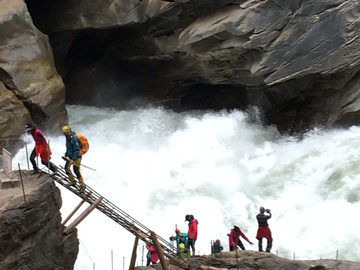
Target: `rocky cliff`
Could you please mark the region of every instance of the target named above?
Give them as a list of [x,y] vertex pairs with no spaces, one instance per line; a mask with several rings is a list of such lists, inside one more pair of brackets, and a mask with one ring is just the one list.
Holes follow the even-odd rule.
[[[37,178],[37,176],[31,176],[26,172],[22,172],[24,192],[22,186],[19,182],[20,177],[19,172],[14,172],[13,176],[9,178],[4,173],[0,172],[1,187],[0,192],[0,270],[28,270],[32,269],[41,270],[72,270],[77,257],[79,247],[79,243],[76,230],[68,236],[63,234],[64,227],[61,223],[61,217],[60,210],[62,203],[60,191],[54,184],[47,175]],[[8,183],[17,183],[15,185]]]
[[275,125],[283,132],[301,132],[314,126],[327,127],[355,125],[359,122],[360,56],[359,52],[360,6],[357,0],[320,0],[316,1],[300,0],[195,0],[108,0],[100,1],[80,0],[76,1],[66,0],[15,0],[2,2],[3,7],[0,13],[0,27],[3,37],[0,42],[0,75],[1,133],[0,144],[4,145],[21,134],[24,120],[31,119],[48,128],[56,128],[67,121],[64,102],[76,104],[115,107],[121,109],[153,105],[180,111],[189,109],[212,110],[233,109],[248,110],[255,107],[262,112],[264,123]]
[[[360,269],[360,263],[356,262],[332,260],[324,260],[320,259],[318,260],[290,260],[279,257],[273,254],[264,252],[248,251],[243,251],[221,252],[221,253],[203,256],[197,256],[189,259],[189,269],[194,270],[226,270],[230,269],[253,270],[356,270]],[[160,264],[144,267],[136,267],[137,270],[148,270],[154,268],[157,270],[163,270]],[[182,269],[172,265],[168,268],[171,270],[180,270]]]
[[[228,269],[255,270],[330,270],[352,270],[359,269],[360,263],[356,262],[332,260],[291,260],[279,257],[271,253],[251,251],[238,251],[237,254],[234,250],[233,252],[224,252],[191,259],[190,262],[190,269],[214,270],[219,267],[223,270]],[[210,268],[215,267],[215,269]]]
[[48,37],[35,27],[26,5],[23,0],[14,0],[12,1],[0,1],[1,6],[0,15],[0,30],[1,34],[0,47],[0,146],[5,147],[12,152],[17,146],[19,136],[24,133],[24,124],[32,120],[49,131],[58,128],[62,124],[67,122],[67,115],[65,107],[65,88],[61,78],[56,69],[54,63],[52,49],[49,43]]

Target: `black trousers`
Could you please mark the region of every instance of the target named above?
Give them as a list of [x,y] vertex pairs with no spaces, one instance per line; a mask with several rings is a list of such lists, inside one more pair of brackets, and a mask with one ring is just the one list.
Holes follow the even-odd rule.
[[[30,161],[32,165],[34,170],[36,171],[40,169],[38,168],[35,160],[36,156],[36,154],[35,147],[31,153],[30,157]],[[56,170],[56,168],[54,164],[49,161],[48,163],[44,162],[41,158],[41,163],[51,170],[53,172],[57,171]]]
[[[241,241],[240,239],[237,244],[237,246],[238,246],[243,250],[245,250],[245,248],[242,242]],[[230,246],[230,251],[233,251],[234,250],[234,246]]]

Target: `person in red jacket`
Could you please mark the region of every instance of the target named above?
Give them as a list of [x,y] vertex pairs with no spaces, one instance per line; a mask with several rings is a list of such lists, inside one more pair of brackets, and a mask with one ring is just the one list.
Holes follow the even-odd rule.
[[52,153],[48,144],[43,134],[40,129],[39,129],[32,123],[27,123],[25,126],[25,131],[32,136],[35,142],[35,146],[30,156],[30,161],[33,167],[33,170],[35,170],[31,173],[34,174],[41,172],[40,171],[36,163],[35,158],[36,156],[40,155],[41,163],[47,167],[53,172],[57,171],[55,165],[50,162],[51,156]]
[[158,255],[155,248],[148,244],[146,244],[146,247],[148,251],[147,256],[147,266],[150,265],[150,261],[152,264],[156,264],[158,260]]
[[193,215],[189,215],[189,214],[185,216],[185,221],[189,221],[188,226],[189,226],[188,231],[188,248],[191,247],[192,252],[192,256],[195,256],[195,243],[197,239],[198,233],[198,222],[194,217]]
[[234,226],[234,228],[230,230],[230,234],[228,234],[229,238],[229,243],[230,251],[231,251],[235,250],[236,246],[238,246],[243,250],[245,250],[245,248],[241,240],[240,241],[240,236],[246,240],[250,245],[254,245],[253,244],[240,229],[238,226]]

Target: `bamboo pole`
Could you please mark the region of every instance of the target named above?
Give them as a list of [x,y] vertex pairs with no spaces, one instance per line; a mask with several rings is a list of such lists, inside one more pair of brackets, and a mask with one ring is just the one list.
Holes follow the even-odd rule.
[[137,251],[138,239],[139,239],[137,235],[135,238],[132,254],[130,264],[129,266],[129,270],[134,270],[135,266],[136,259],[137,255]]
[[156,234],[152,231],[150,231],[150,236],[152,240],[157,253],[160,260],[161,265],[163,270],[169,270],[167,261],[165,259],[163,251],[157,239]]
[[203,265],[201,265],[200,268],[206,270],[225,270],[229,268],[219,268],[211,266]]
[[64,233],[67,234],[71,233],[80,222],[89,214],[100,204],[103,198],[101,195],[93,204],[91,204],[81,215],[80,213],[79,217],[74,220],[69,226],[64,229]]
[[239,236],[239,232],[235,231],[235,227],[234,229],[235,243],[236,258],[237,264],[237,269],[239,269],[239,265],[238,250],[238,246]]
[[62,223],[62,225],[65,225],[66,223],[76,212],[83,204],[85,201],[86,200],[82,200],[78,205],[69,215]]
[[26,202],[26,198],[25,193],[23,181],[20,167],[20,164],[18,163],[19,172],[20,176],[20,179],[22,187],[23,194],[24,202]]

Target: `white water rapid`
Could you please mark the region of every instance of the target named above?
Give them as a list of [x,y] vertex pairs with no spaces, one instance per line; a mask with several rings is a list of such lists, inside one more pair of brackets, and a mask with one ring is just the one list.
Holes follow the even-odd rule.
[[[130,111],[122,111],[79,106],[68,106],[69,123],[73,130],[88,137],[91,146],[89,151],[83,158],[82,163],[97,170],[81,168],[86,183],[121,209],[165,239],[173,235],[176,224],[182,231],[187,231],[187,222],[183,222],[186,214],[193,214],[199,222],[199,235],[196,244],[196,254],[210,254],[210,240],[220,239],[227,252],[228,248],[227,234],[236,223],[253,243],[253,247],[244,241],[246,249],[257,250],[256,232],[257,228],[256,215],[260,206],[271,209],[273,216],[269,221],[274,240],[272,252],[290,259],[325,259],[360,260],[360,222],[356,219],[360,209],[360,127],[328,131],[314,130],[305,134],[301,140],[293,137],[280,136],[276,129],[249,122],[247,113],[238,111],[228,112],[217,112],[175,113],[156,108]],[[128,269],[135,237],[96,209],[77,227],[81,246],[75,270],[110,269]],[[52,162],[58,165],[65,165],[61,157],[65,151],[65,139],[59,129],[59,136],[47,136],[53,152]],[[58,185],[61,190],[63,200],[62,215],[64,220],[80,201],[75,195]],[[19,163],[26,168],[26,155],[23,149],[14,159],[14,168]],[[144,244],[139,240],[137,265],[145,264],[141,257]],[[29,150],[34,146],[31,136],[27,136]]]

